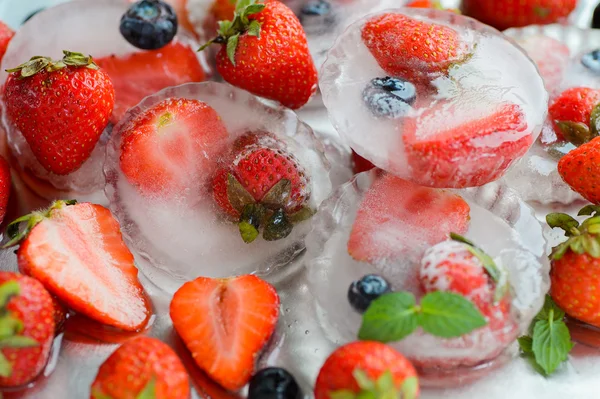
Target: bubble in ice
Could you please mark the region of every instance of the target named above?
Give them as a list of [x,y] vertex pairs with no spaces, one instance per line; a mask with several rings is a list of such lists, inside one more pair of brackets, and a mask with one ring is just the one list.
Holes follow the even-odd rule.
[[[434,10],[405,8],[374,13],[355,22],[338,38],[321,70],[320,87],[324,102],[334,126],[353,150],[379,167],[399,176],[427,186],[460,188],[478,186],[500,178],[511,164],[524,155],[539,134],[547,111],[547,94],[542,80],[535,66],[522,50],[496,31],[471,19],[453,13]],[[397,112],[382,116],[363,95],[374,79],[389,77],[409,83],[416,87],[416,99],[406,112]]]
[[[550,25],[509,29],[503,33],[515,40],[537,64],[551,97],[550,104],[565,90],[581,87],[600,89],[600,71],[595,70],[596,64],[594,57],[600,47],[600,31],[554,24]],[[557,171],[557,164],[561,157],[576,147],[567,141],[558,141],[557,126],[548,115],[539,138],[534,143],[530,151],[508,171],[504,178],[504,182],[519,193],[524,200],[537,202],[545,204],[554,203],[569,204],[583,199],[564,182]]]
[[[32,190],[44,198],[73,198],[107,204],[103,191],[105,180],[102,170],[106,144],[111,133],[112,126],[126,110],[157,90],[173,85],[169,64],[161,65],[159,69],[155,64],[170,56],[178,56],[178,73],[186,73],[185,77],[176,74],[179,85],[182,79],[203,79],[207,68],[203,55],[195,52],[199,45],[182,29],[171,45],[156,52],[143,52],[130,45],[121,35],[118,28],[121,17],[128,7],[128,3],[118,0],[99,0],[93,2],[73,1],[43,10],[29,23],[24,24],[16,33],[2,61],[0,75],[0,82],[4,82],[8,76],[5,70],[20,64],[36,55],[43,55],[58,59],[62,58],[64,49],[93,55],[95,61],[109,73],[116,91],[116,103],[111,120],[89,159],[75,172],[62,176],[50,173],[37,161],[24,137],[8,120],[3,110],[2,123],[7,133],[8,143],[13,156],[13,166]],[[163,69],[164,75],[160,77],[156,71]],[[130,62],[130,67],[124,67]]]
[[[323,147],[308,126],[298,120],[294,112],[273,105],[227,84],[207,82],[170,88],[148,97],[128,114],[115,128],[108,147],[105,169],[108,183],[106,189],[111,209],[121,223],[123,233],[131,247],[144,257],[149,266],[141,269],[153,279],[159,275],[166,278],[159,285],[172,289],[182,282],[199,276],[220,277],[249,273],[265,274],[285,264],[304,249],[304,237],[309,229],[307,220],[331,191],[328,162],[323,155]],[[260,233],[252,243],[245,243],[239,231],[253,232],[251,225]],[[291,234],[286,228],[292,224]],[[165,134],[153,135],[157,131]]]
[[421,372],[423,383],[427,385],[443,385],[450,382],[438,377],[460,374],[465,378],[477,375],[482,364],[500,364],[512,355],[511,345],[519,335],[525,333],[531,321],[542,306],[549,284],[548,248],[543,236],[545,229],[535,217],[534,211],[519,198],[515,192],[496,182],[482,187],[457,190],[445,190],[423,187],[386,173],[372,171],[359,174],[353,180],[337,189],[321,206],[313,222],[313,229],[306,242],[309,285],[313,295],[324,333],[331,342],[341,344],[356,340],[362,316],[352,308],[347,298],[347,291],[352,282],[368,274],[380,274],[390,283],[394,291],[408,291],[421,298],[426,281],[443,290],[443,278],[425,279],[439,272],[439,262],[456,244],[447,240],[450,232],[461,234],[486,252],[506,274],[512,299],[503,313],[494,306],[487,316],[488,325],[459,338],[445,339],[434,337],[419,329],[405,339],[391,344],[414,362]]

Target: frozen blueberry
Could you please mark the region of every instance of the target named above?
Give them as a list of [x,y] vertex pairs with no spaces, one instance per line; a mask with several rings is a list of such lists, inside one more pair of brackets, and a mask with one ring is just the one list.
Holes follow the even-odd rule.
[[312,35],[317,35],[326,33],[332,31],[335,27],[336,19],[331,4],[325,0],[311,0],[302,7],[299,17],[300,20],[306,33]]
[[142,0],[133,4],[123,16],[120,23],[120,31],[124,38],[135,47],[146,50],[160,49],[172,41],[178,30],[178,24],[177,17],[172,7],[168,4],[160,0]]
[[28,21],[34,16],[45,9],[46,8],[42,8],[37,10],[31,13],[23,20],[23,24]]
[[595,73],[600,73],[600,49],[597,49],[583,55],[581,61],[584,66],[590,70]]
[[378,117],[395,118],[406,115],[410,110],[416,99],[416,87],[410,82],[398,78],[386,77],[381,78],[373,78],[363,91],[363,101],[373,114]]
[[359,280],[353,282],[350,286],[348,292],[348,299],[351,306],[359,313],[364,313],[372,302],[383,294],[391,292],[390,284],[380,275],[370,274],[371,275],[366,275]]
[[281,368],[271,367],[261,370],[252,377],[249,384],[248,399],[299,399],[302,395],[299,387],[293,376],[287,371]]

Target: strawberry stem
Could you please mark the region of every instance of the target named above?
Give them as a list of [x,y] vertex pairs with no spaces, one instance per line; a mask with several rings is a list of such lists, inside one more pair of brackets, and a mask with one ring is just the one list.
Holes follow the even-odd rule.
[[52,60],[52,58],[43,56],[34,56],[28,61],[14,68],[5,70],[9,73],[21,72],[19,77],[21,79],[33,76],[43,70],[50,72],[59,70],[67,66],[80,67],[86,67],[97,71],[99,68],[91,56],[86,56],[81,53],[63,50],[64,55],[62,59],[57,61]]

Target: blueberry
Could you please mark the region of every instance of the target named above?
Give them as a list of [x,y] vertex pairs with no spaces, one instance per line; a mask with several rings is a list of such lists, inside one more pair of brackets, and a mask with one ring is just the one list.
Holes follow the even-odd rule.
[[591,27],[595,29],[600,29],[600,4],[597,5],[593,13],[592,21],[591,23]]
[[600,73],[600,49],[597,49],[583,55],[581,61],[584,66],[590,70],[595,73]]
[[44,8],[42,8],[35,11],[30,14],[23,20],[23,24],[28,21],[34,16],[40,12],[44,10]]
[[359,280],[353,282],[350,286],[348,292],[348,298],[349,302],[354,309],[360,313],[364,313],[372,302],[383,294],[391,292],[390,284],[381,276],[372,274],[363,277]]
[[249,384],[248,399],[297,399],[301,397],[301,392],[299,387],[293,376],[287,371],[281,368],[271,367],[261,370],[252,377]]
[[373,114],[378,117],[396,118],[406,115],[410,110],[416,99],[416,87],[410,82],[398,78],[386,77],[372,79],[362,93],[364,102]]
[[153,50],[162,48],[172,41],[178,30],[178,24],[177,17],[172,7],[166,3],[160,0],[142,0],[133,4],[123,16],[120,23],[120,31],[124,38],[135,47],[146,50]]
[[311,0],[302,7],[299,17],[300,20],[306,33],[310,35],[321,35],[333,31],[336,26],[336,19],[331,4],[325,0]]

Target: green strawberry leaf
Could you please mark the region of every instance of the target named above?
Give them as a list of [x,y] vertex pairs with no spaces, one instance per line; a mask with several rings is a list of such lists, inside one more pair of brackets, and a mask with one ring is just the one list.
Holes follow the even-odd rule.
[[357,384],[361,390],[375,390],[376,388],[376,383],[372,381],[364,371],[358,368],[353,371],[353,376]]
[[402,399],[416,399],[419,385],[418,382],[418,378],[415,376],[406,379],[403,383],[401,387]]
[[255,203],[254,197],[246,190],[243,186],[232,174],[228,174],[227,179],[227,199],[231,205],[236,210],[241,213],[246,205]]
[[155,399],[156,393],[156,378],[152,377],[148,382],[144,388],[138,395],[135,399]]
[[329,395],[330,399],[356,399],[356,395],[357,396],[355,392],[350,390],[337,390],[339,391],[334,391],[329,393]]
[[254,203],[245,205],[241,214],[238,226],[241,236],[245,243],[252,243],[258,236],[261,223],[266,213],[266,209],[260,204],[252,204]]
[[533,341],[532,348],[537,364],[539,364],[546,374],[550,374],[564,361],[568,359],[568,354],[573,346],[570,338],[570,334],[568,329],[563,321],[539,320],[535,323],[533,334]]
[[592,133],[592,136],[595,137],[599,135],[600,133],[600,104],[597,104],[593,109],[590,116],[590,129]]
[[265,4],[252,4],[245,8],[244,13],[247,16],[258,13],[264,10],[265,6]]
[[261,201],[260,200],[261,204],[268,208],[273,209],[285,208],[289,201],[290,196],[292,189],[292,184],[290,180],[286,179],[282,179],[274,185],[263,197]]
[[533,354],[532,344],[533,346],[533,340],[531,337],[527,336],[523,336],[518,338],[518,343],[520,348],[522,352],[527,354],[529,353]]
[[263,234],[263,238],[267,241],[274,241],[282,239],[286,237],[291,233],[293,229],[293,225],[288,219],[283,209],[277,209],[266,222],[264,227]]
[[600,206],[591,204],[585,206],[578,212],[578,216],[590,216],[595,215],[593,216],[600,214]]
[[420,304],[421,312],[418,317],[420,326],[427,332],[436,336],[446,338],[458,337],[468,333],[487,324],[486,320],[479,310],[471,302],[461,295],[449,292],[436,291],[429,293],[423,297]]
[[252,20],[249,25],[248,27],[247,34],[250,36],[254,36],[260,38],[260,35],[262,24],[256,20]]
[[113,399],[112,397],[100,391],[99,389],[95,388],[92,392],[92,398],[95,399]]
[[226,52],[229,59],[233,66],[236,66],[235,57],[235,55],[239,39],[239,34],[235,34],[228,38],[226,46]]
[[586,143],[595,137],[594,136],[589,128],[585,123],[568,121],[556,121],[556,125],[560,130],[566,140],[576,146],[579,146]]
[[12,372],[12,365],[8,359],[6,358],[2,352],[0,352],[0,376],[6,378],[11,376]]
[[0,308],[5,308],[10,300],[14,297],[20,295],[20,286],[16,280],[10,280],[0,285]]
[[304,206],[298,211],[294,213],[289,215],[288,217],[291,223],[296,224],[300,223],[311,218],[316,212],[308,206]]
[[583,247],[585,252],[591,256],[595,258],[599,258],[600,256],[600,244],[597,239],[597,238],[590,235],[586,235],[582,236]]
[[575,228],[579,227],[579,222],[569,215],[562,213],[551,213],[546,216],[546,221],[548,225],[552,228],[562,228],[565,232],[565,236],[572,236]]
[[417,328],[418,322],[416,302],[413,294],[405,292],[396,292],[383,295],[372,302],[363,315],[362,324],[359,331],[358,336],[360,340],[372,340],[386,343],[401,340],[412,333]]
[[15,335],[1,339],[0,340],[0,348],[21,348],[34,347],[40,344],[33,338],[20,335]]

